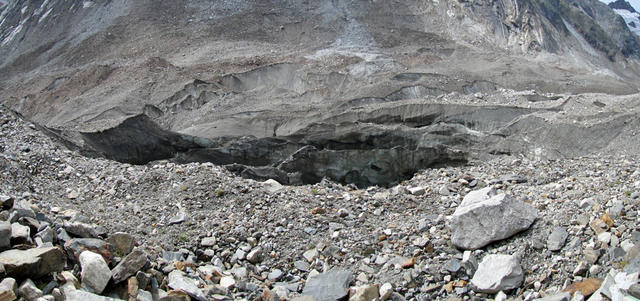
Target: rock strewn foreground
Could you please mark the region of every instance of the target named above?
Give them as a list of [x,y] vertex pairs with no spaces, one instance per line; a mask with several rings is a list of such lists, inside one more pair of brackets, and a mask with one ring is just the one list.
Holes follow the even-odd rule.
[[[212,164],[178,165],[166,162],[137,166],[81,157],[50,140],[32,126],[3,109],[0,116],[1,178],[0,247],[8,250],[0,253],[4,279],[0,283],[0,296],[5,300],[30,299],[112,300],[105,297],[135,300],[166,300],[277,299],[328,300],[345,296],[353,300],[389,299],[402,300],[513,298],[528,300],[545,297],[560,300],[590,298],[638,297],[640,180],[637,157],[610,158],[605,156],[553,161],[536,161],[505,157],[469,166],[426,170],[390,190],[374,187],[362,190],[325,181],[312,186],[284,187],[273,181],[262,183],[239,178]],[[487,186],[537,210],[537,219],[525,229],[475,250],[456,249],[451,237],[460,228],[449,221],[467,193]],[[15,267],[15,260],[37,263]],[[499,223],[498,219],[484,219],[482,224]]]

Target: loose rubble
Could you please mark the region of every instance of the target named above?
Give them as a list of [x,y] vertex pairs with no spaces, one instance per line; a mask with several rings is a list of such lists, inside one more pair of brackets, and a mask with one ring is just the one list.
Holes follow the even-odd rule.
[[[333,300],[340,298],[355,300],[484,300],[605,300],[609,298],[639,298],[640,234],[640,160],[636,157],[589,157],[552,161],[541,161],[509,157],[463,166],[426,170],[393,187],[360,189],[327,181],[307,186],[281,186],[238,178],[221,167],[206,163],[179,165],[164,160],[140,167],[84,157],[64,148],[21,119],[2,108],[0,115],[0,165],[4,170],[0,183],[0,299],[77,300]],[[185,217],[181,223],[172,223],[177,215]]]

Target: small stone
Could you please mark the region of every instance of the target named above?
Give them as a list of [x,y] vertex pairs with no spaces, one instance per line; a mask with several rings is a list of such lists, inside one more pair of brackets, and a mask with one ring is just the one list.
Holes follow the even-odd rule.
[[571,293],[565,292],[563,293],[561,293],[549,296],[542,298],[535,299],[533,300],[542,301],[570,301],[572,296]]
[[352,273],[350,271],[339,269],[335,269],[328,272],[311,277],[307,281],[301,294],[315,297],[318,301],[329,300],[338,300],[347,296],[347,289],[353,277]]
[[236,282],[233,276],[225,276],[220,279],[220,286],[227,289],[233,288],[236,284]]
[[259,247],[252,249],[248,254],[247,253],[246,259],[250,262],[254,264],[261,262],[262,258],[262,249]]
[[585,276],[589,268],[588,264],[583,261],[581,261],[576,267],[573,272],[573,275],[576,276]]
[[342,218],[348,217],[350,214],[348,210],[344,208],[340,208],[338,211],[338,216]]
[[604,243],[602,244],[608,245],[611,239],[611,233],[609,232],[603,232],[599,234],[598,234],[597,238],[599,242]]
[[277,281],[282,277],[284,273],[279,269],[276,269],[272,271],[268,274],[268,279],[273,282]]
[[418,196],[423,195],[425,192],[425,188],[423,187],[411,187],[406,190],[408,190],[410,194]]
[[350,289],[351,293],[349,300],[350,301],[365,301],[376,300],[379,296],[379,291],[376,285],[365,285],[361,286]]
[[361,282],[364,283],[368,282],[369,280],[369,278],[366,273],[362,272],[356,277],[356,280]]
[[310,263],[318,257],[319,253],[316,249],[312,249],[303,253],[303,257]]
[[420,237],[413,241],[413,245],[418,247],[423,248],[429,243],[429,239],[424,237]]
[[275,180],[273,179],[269,179],[263,182],[262,182],[264,189],[271,193],[274,193],[284,188],[284,186]]
[[25,250],[8,250],[0,253],[0,264],[4,265],[7,276],[22,279],[31,278],[36,279],[54,272],[62,271],[66,262],[66,257],[62,251],[56,247],[46,247],[42,248],[36,248]]
[[185,210],[184,212],[184,209],[180,209],[176,214],[176,215],[171,218],[168,222],[168,226],[169,225],[179,224],[185,222],[187,218],[187,214]]
[[593,219],[589,224],[590,228],[594,231],[596,235],[598,235],[608,230],[608,227],[606,223],[599,219]]
[[119,283],[134,275],[139,271],[146,265],[148,261],[146,253],[140,248],[135,248],[132,252],[123,259],[111,272],[112,277],[115,284]]
[[551,251],[557,251],[561,250],[565,243],[568,236],[568,233],[565,227],[556,227],[549,236],[547,242],[547,248]]
[[578,291],[574,293],[572,299],[571,297],[571,301],[584,301],[585,299],[585,298],[580,291]]
[[456,259],[457,258],[453,258],[444,263],[444,268],[445,270],[451,273],[456,273],[460,270],[462,266],[461,265],[460,260]]
[[181,271],[175,270],[168,274],[168,286],[175,290],[180,290],[186,293],[197,300],[202,301],[206,301],[207,299],[206,295],[201,291],[192,279],[185,277]]
[[444,185],[439,188],[438,193],[443,196],[448,196],[450,195],[450,191],[448,187],[445,185]]
[[136,300],[137,298],[138,293],[139,289],[139,284],[136,278],[134,277],[130,277],[127,282],[127,291],[129,298],[129,300]]
[[566,287],[563,291],[568,292],[572,294],[578,291],[584,296],[589,296],[593,294],[602,284],[602,280],[593,278],[589,278],[582,281],[574,283]]
[[206,237],[202,239],[200,245],[203,247],[213,247],[216,245],[217,239],[214,237]]
[[494,299],[494,301],[506,301],[507,299],[507,295],[502,291],[501,291],[497,293]]
[[592,265],[589,269],[589,274],[591,275],[595,275],[601,272],[602,270],[601,266],[599,265]]
[[524,279],[524,274],[517,257],[510,255],[492,254],[484,257],[472,279],[471,284],[476,292],[491,293],[497,293],[498,291],[519,288]]
[[416,265],[416,259],[415,257],[411,257],[402,263],[401,267],[404,269],[411,268]]
[[127,255],[132,251],[135,246],[135,238],[131,235],[127,233],[121,232],[116,232],[108,237],[107,241],[112,245],[115,252],[117,256],[123,257]]
[[39,289],[37,287],[34,282],[30,279],[26,279],[20,286],[18,289],[18,292],[20,296],[28,300],[34,300],[38,298],[43,296],[43,292]]
[[310,265],[305,261],[299,260],[294,262],[294,267],[299,270],[303,272],[305,272],[309,271],[310,267]]
[[5,301],[12,301],[17,299],[17,284],[15,279],[7,277],[3,279],[0,283],[0,300]]
[[111,272],[107,263],[101,255],[90,251],[83,251],[79,257],[79,261],[81,268],[81,274],[82,286],[88,291],[94,293],[101,294],[111,278]]
[[601,218],[602,221],[610,228],[614,226],[614,222],[613,221],[608,214],[604,214]]
[[393,292],[393,287],[391,283],[385,283],[380,287],[379,292],[380,300],[384,301],[385,300],[389,299],[389,298]]

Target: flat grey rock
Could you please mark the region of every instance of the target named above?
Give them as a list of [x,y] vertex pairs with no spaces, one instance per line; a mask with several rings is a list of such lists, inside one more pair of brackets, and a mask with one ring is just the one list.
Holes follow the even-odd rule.
[[134,275],[144,267],[148,261],[146,253],[140,248],[136,248],[119,263],[111,272],[113,280],[116,284],[125,280],[129,277]]
[[543,298],[538,298],[533,300],[540,301],[570,301],[572,296],[571,293],[567,292],[562,292],[564,293],[554,294],[556,295],[547,296]]
[[310,278],[305,285],[302,295],[313,296],[319,301],[332,301],[341,299],[347,296],[349,285],[352,280],[353,276],[351,272],[347,270],[337,269],[321,274]]
[[181,290],[188,294],[197,300],[206,301],[207,299],[206,295],[201,291],[192,279],[185,277],[181,271],[176,270],[169,273],[168,278],[168,286],[173,289]]
[[512,255],[492,254],[484,257],[473,277],[470,284],[476,292],[491,293],[496,293],[500,291],[505,291],[518,288],[520,287],[524,279],[524,274],[517,257]]
[[531,206],[508,195],[504,194],[495,195],[495,191],[490,187],[468,193],[451,217],[449,225],[452,232],[452,242],[456,247],[464,249],[477,249],[483,247],[492,242],[507,238],[521,231],[528,229],[535,220],[538,214],[536,209]]
[[56,247],[47,247],[45,248],[36,248],[25,250],[8,250],[0,253],[0,264],[4,265],[7,276],[18,278],[38,278],[49,274],[52,272],[61,272],[65,265],[66,258],[62,250]]
[[562,249],[565,244],[568,234],[566,228],[562,227],[556,227],[549,236],[547,242],[547,248],[551,251],[558,251]]

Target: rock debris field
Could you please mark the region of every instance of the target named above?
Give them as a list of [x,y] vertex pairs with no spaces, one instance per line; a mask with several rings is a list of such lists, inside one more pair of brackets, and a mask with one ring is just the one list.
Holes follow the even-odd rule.
[[315,185],[283,186],[272,180],[261,182],[237,177],[222,167],[207,163],[176,164],[162,160],[139,166],[80,156],[5,108],[0,108],[1,175],[0,252],[0,300],[346,300],[638,300],[640,296],[638,277],[640,270],[640,174],[638,157],[606,155],[559,160],[532,161],[522,157],[500,157],[483,162],[472,162],[464,166],[422,170],[412,178],[390,188],[358,188],[325,180]]

